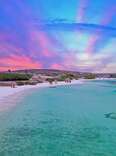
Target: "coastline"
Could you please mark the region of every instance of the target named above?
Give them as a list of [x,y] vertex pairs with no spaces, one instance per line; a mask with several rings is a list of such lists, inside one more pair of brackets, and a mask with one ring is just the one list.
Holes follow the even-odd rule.
[[49,87],[62,86],[66,85],[64,86],[76,84],[81,84],[85,81],[83,80],[79,79],[81,80],[72,80],[72,82],[70,83],[63,82],[59,82],[56,84],[52,84],[52,85],[48,83],[40,83],[36,85],[32,86],[33,85],[17,86],[16,88],[6,87],[0,87],[0,112],[6,110],[10,107],[14,106],[16,102],[20,100],[18,99],[21,99],[29,90],[31,91],[33,89],[44,88]]
[[1,87],[0,85],[0,101],[3,97],[4,98],[8,96],[10,96],[14,94],[19,92],[29,90],[27,89],[41,88],[55,86],[68,85],[75,84],[79,84],[83,83],[83,80],[73,80],[71,83],[59,82],[56,84],[52,84],[52,85],[48,83],[40,83],[36,85],[28,85],[20,86],[16,86],[16,88],[6,87]]
[[7,87],[0,86],[0,101],[5,98],[9,96],[11,96],[18,93],[29,90],[30,89],[35,89],[39,88],[52,87],[57,86],[68,85],[77,84],[81,84],[88,81],[95,80],[116,80],[116,78],[97,78],[95,79],[89,79],[91,80],[87,79],[82,79],[76,80],[72,80],[71,83],[67,83],[63,81],[59,82],[56,83],[58,84],[52,84],[51,86],[51,84],[47,82],[43,83],[39,83],[36,85],[30,85],[16,86],[15,88]]

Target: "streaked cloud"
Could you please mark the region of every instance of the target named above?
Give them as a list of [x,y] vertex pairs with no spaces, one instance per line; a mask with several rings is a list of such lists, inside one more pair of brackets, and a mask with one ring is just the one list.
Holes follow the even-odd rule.
[[42,68],[42,63],[37,62],[33,61],[28,57],[15,55],[10,55],[12,56],[6,57],[4,59],[4,57],[0,59],[0,60],[1,69],[0,67],[1,70],[8,69],[6,70],[10,69],[14,70],[19,69],[31,69],[38,68]]
[[110,0],[110,2],[105,0],[100,1],[84,0],[72,0],[70,4],[65,0],[62,1],[60,4],[58,0],[51,1],[51,0],[42,1],[44,0],[24,1],[20,1],[11,0],[7,1],[0,1],[0,13],[1,17],[0,24],[0,70],[16,69],[33,68],[43,68],[62,69],[82,71],[100,71],[109,72],[111,71],[116,72],[115,68],[114,70],[116,59],[116,51],[115,53],[116,46],[115,42],[116,42],[116,4],[116,0]]

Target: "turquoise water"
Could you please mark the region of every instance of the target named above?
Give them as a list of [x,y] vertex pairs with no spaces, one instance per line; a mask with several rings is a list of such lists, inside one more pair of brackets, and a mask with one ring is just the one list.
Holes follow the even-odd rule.
[[116,113],[116,81],[92,81],[82,84],[78,85],[66,86],[60,86],[56,88],[48,88],[38,89],[34,91],[28,96],[24,97],[24,99],[13,108],[6,112],[2,112],[0,115],[0,156],[116,156],[116,119],[106,118],[104,114],[111,113]]

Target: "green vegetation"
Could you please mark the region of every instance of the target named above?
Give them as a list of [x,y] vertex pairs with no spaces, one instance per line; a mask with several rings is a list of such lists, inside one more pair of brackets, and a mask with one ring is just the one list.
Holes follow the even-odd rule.
[[78,80],[80,78],[78,77],[80,76],[69,73],[64,73],[66,74],[62,74],[59,78],[58,81],[65,81],[67,79],[73,80],[74,79]]
[[29,74],[25,74],[13,73],[1,73],[0,76],[0,81],[17,81],[28,80],[33,76]]
[[86,79],[95,79],[96,78],[95,74],[87,74],[83,77]]

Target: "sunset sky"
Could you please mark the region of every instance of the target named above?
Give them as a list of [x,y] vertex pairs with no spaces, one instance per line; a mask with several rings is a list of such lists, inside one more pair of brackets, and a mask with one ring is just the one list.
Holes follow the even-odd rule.
[[116,72],[116,0],[0,0],[0,71],[11,69],[11,70],[22,69],[42,68],[55,69],[60,69],[93,72]]

